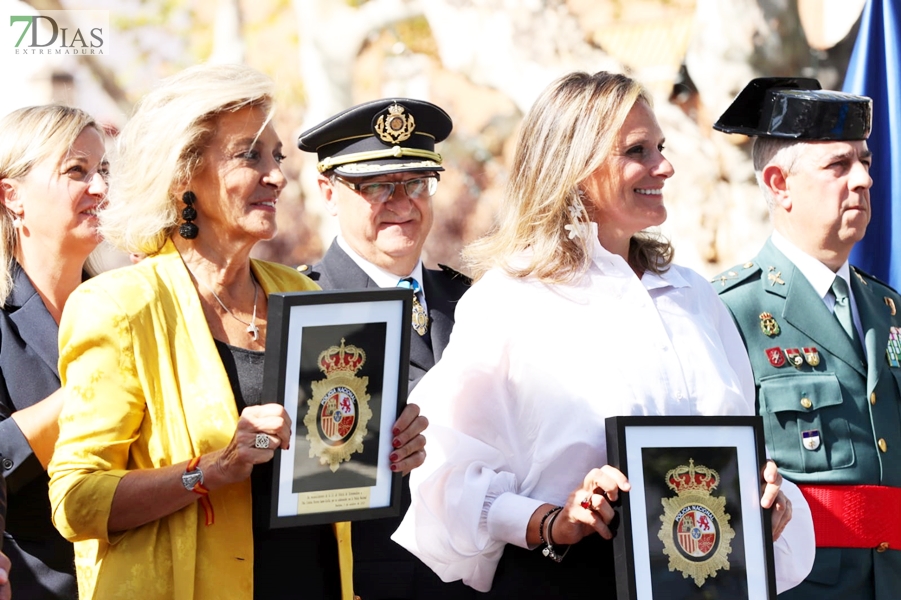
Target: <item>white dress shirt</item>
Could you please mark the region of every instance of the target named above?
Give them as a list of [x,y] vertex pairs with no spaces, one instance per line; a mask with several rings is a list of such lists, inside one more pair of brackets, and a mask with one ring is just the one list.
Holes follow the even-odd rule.
[[[371,280],[380,288],[387,288],[398,287],[398,281],[403,278],[393,274],[375,265],[358,255],[343,238],[340,234],[336,239],[338,245]],[[426,312],[428,308],[425,296],[425,282],[423,278],[423,268],[422,261],[419,260],[413,270],[408,276],[416,279],[420,286],[419,300]]]
[[864,337],[859,314],[851,285],[851,275],[849,261],[845,261],[837,272],[833,272],[830,268],[815,258],[806,253],[777,231],[773,230],[771,237],[774,246],[786,256],[809,282],[816,292],[823,300],[827,308],[834,313],[836,298],[830,289],[836,276],[842,277],[847,286],[853,322],[861,341]]
[[[526,528],[531,515],[544,502],[562,506],[591,469],[607,464],[604,418],[619,415],[754,415],[754,379],[744,346],[731,317],[708,282],[690,269],[674,265],[663,275],[647,273],[639,280],[622,257],[609,253],[595,240],[592,265],[586,275],[572,285],[546,285],[532,278],[513,278],[498,270],[489,271],[458,303],[453,334],[441,360],[421,381],[410,398],[430,421],[426,463],[411,473],[412,505],[393,539],[420,558],[445,581],[460,579],[480,592],[489,590],[505,543],[526,547]],[[794,519],[776,545],[778,590],[798,584],[810,571],[814,550],[813,530],[806,502],[794,485],[786,481],[782,489],[795,505]],[[791,547],[806,551],[792,556]]]

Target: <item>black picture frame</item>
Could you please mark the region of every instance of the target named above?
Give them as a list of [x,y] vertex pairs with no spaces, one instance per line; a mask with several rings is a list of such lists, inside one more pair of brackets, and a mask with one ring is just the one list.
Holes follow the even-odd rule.
[[275,452],[268,518],[270,529],[399,516],[401,503],[401,475],[390,470],[393,425],[406,404],[413,291],[406,289],[370,289],[355,291],[327,291],[278,293],[269,295],[268,328],[264,374],[264,397],[277,399],[292,418],[292,439],[290,449]]
[[618,600],[742,600],[777,599],[770,511],[759,506],[766,460],[762,421],[757,416],[671,417],[621,416],[605,419],[608,463],[626,474],[632,486],[615,507],[617,521],[614,543]]

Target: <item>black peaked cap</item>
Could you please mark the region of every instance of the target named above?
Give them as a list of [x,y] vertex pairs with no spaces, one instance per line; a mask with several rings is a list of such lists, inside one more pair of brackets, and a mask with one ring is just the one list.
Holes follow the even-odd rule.
[[447,138],[452,129],[452,120],[444,110],[429,102],[407,98],[386,98],[357,105],[333,116],[301,134],[297,146],[304,151],[317,153],[319,173],[332,170],[341,175],[356,177],[411,171],[443,171],[441,156],[435,150],[435,144]]

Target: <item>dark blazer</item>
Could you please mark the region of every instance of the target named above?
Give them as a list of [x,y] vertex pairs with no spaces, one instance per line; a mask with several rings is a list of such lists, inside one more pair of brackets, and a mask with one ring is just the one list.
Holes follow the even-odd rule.
[[[890,328],[901,326],[901,298],[895,290],[852,267],[850,282],[860,318],[868,361],[862,362],[844,330],[805,277],[769,240],[756,258],[716,277],[712,282],[735,319],[749,353],[755,379],[758,411],[763,418],[767,449],[785,477],[798,484],[879,485],[901,487],[901,368],[891,366],[886,356]],[[882,600],[897,598],[901,588],[901,550],[891,549],[881,553],[871,549],[818,548],[812,572],[801,585],[780,595],[780,599],[825,600],[855,598]],[[772,364],[766,350],[796,349],[816,348],[819,364],[802,363],[799,367]],[[768,311],[779,326],[779,333],[764,332],[761,314]],[[803,434],[814,435],[817,443],[804,445]],[[774,361],[781,362],[777,351]]]
[[[354,566],[354,592],[364,600],[463,600],[476,597],[474,590],[460,582],[444,583],[426,566],[389,538],[400,524],[402,517],[353,523],[352,531]],[[429,317],[429,341],[411,330],[409,385],[410,391],[422,377],[440,358],[448,343],[453,325],[456,303],[472,283],[467,277],[447,267],[437,270],[423,269],[424,290]],[[305,272],[324,289],[337,290],[375,288],[376,284],[334,241],[321,261]],[[409,483],[405,477],[402,496],[402,515],[410,505]]]
[[[453,326],[456,303],[471,284],[469,278],[443,265],[440,270],[423,269],[423,284],[429,315],[429,336],[431,344],[429,349],[428,341],[411,330],[410,363],[409,378],[411,391],[422,377],[440,358],[448,343]],[[321,261],[304,273],[326,290],[342,290],[376,288],[376,283],[338,246],[337,242],[333,242]]]
[[[7,495],[5,478],[0,472],[0,552],[2,552],[3,542],[3,533],[5,530],[5,525],[7,501],[6,498]],[[2,459],[2,455],[0,455],[0,459]]]
[[10,582],[17,598],[77,599],[73,546],[60,535],[52,525],[48,489],[49,479],[14,420],[8,418],[16,411],[32,406],[59,389],[58,358],[58,327],[24,272],[16,266],[14,274],[14,289],[0,313],[0,463],[8,485],[8,503],[7,522],[3,547],[12,564]]

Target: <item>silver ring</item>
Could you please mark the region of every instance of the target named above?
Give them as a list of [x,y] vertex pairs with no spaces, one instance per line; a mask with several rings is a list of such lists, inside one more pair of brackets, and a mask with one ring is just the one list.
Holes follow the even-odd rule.
[[257,433],[255,437],[254,447],[258,449],[268,449],[270,446],[270,438],[268,434],[262,433]]

